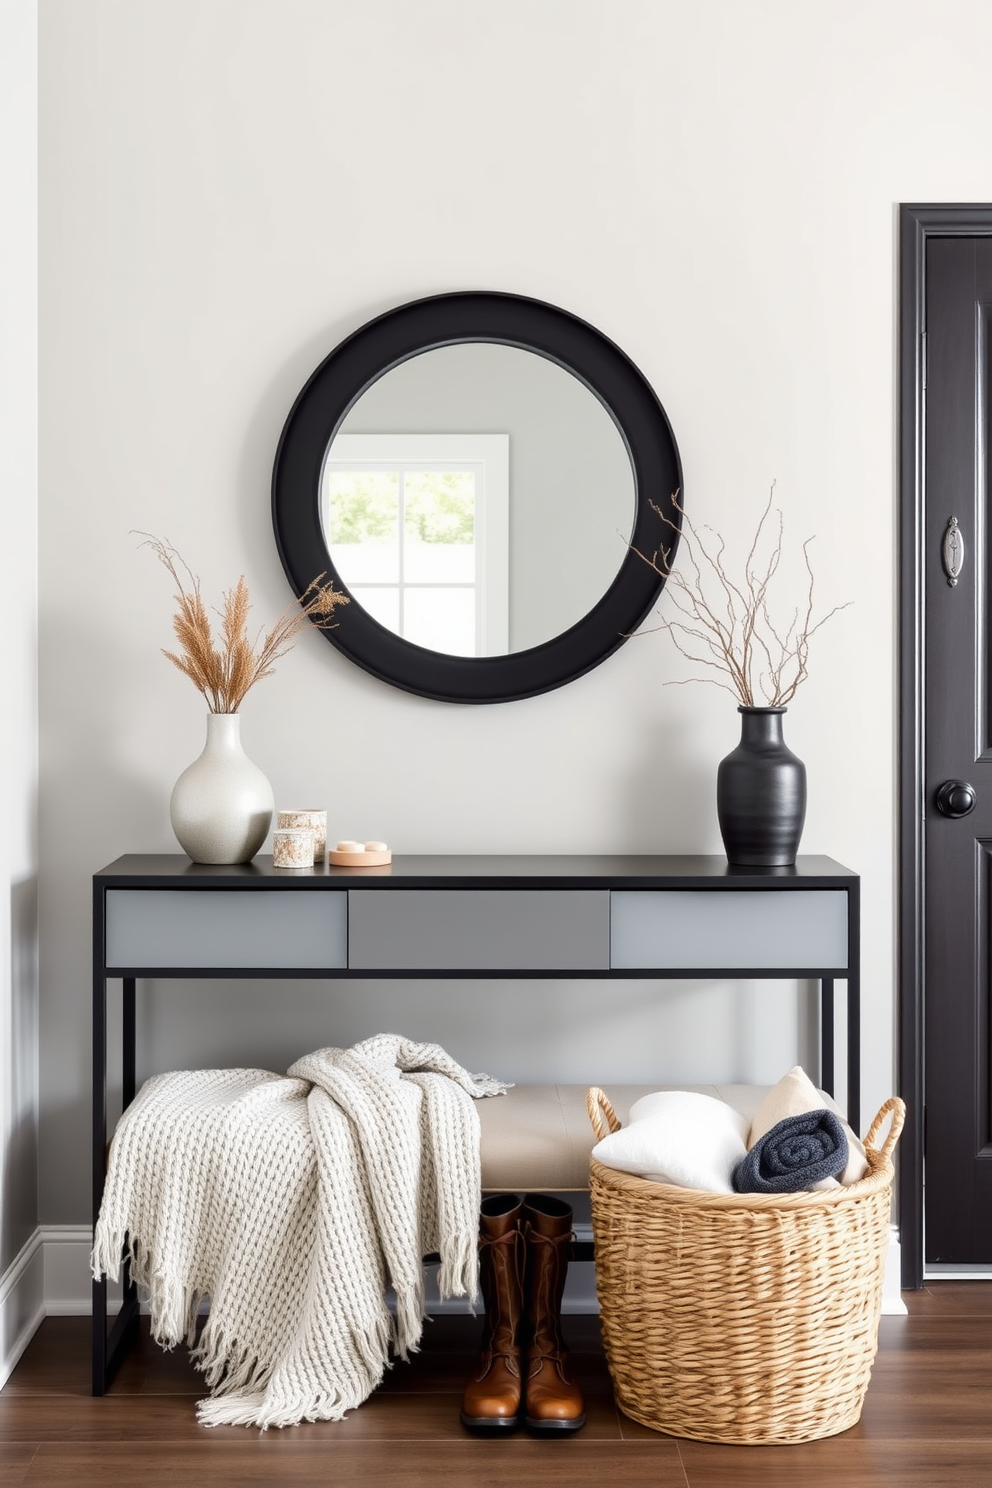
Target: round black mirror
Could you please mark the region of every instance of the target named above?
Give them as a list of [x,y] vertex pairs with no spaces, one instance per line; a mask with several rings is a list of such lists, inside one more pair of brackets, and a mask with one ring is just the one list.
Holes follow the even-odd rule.
[[[672,498],[683,487],[678,450],[664,410],[643,375],[613,343],[582,320],[542,302],[508,294],[468,291],[403,304],[361,327],[320,364],[297,397],[282,432],[273,473],[273,520],[280,558],[295,593],[323,572],[350,596],[336,628],[322,632],[333,645],[379,679],[417,694],[451,702],[484,703],[525,698],[560,686],[600,664],[645,619],[661,588],[662,578],[634,552],[676,547],[680,514]],[[663,527],[652,502],[674,526]]]

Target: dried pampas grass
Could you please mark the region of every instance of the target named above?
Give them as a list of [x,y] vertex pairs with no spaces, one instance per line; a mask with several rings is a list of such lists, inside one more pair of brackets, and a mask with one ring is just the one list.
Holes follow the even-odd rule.
[[169,572],[175,584],[177,609],[172,625],[181,650],[177,653],[163,649],[163,654],[195,684],[213,713],[236,713],[247,693],[259,680],[274,673],[276,661],[290,650],[300,632],[312,624],[323,630],[336,623],[332,618],[337,607],[348,602],[347,596],[325,583],[323,573],[313,580],[298,600],[299,608],[289,607],[268,632],[251,641],[248,635],[248,619],[251,606],[246,581],[242,574],[234,588],[223,593],[223,608],[216,612],[220,619],[220,640],[215,642],[210,617],[200,594],[200,582],[171,543],[143,532],[139,534]]

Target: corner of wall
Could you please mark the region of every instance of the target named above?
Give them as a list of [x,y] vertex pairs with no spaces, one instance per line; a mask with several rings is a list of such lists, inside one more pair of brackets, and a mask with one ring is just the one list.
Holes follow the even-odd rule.
[[0,623],[8,640],[5,650],[5,700],[11,724],[7,730],[4,769],[7,808],[0,848],[0,1042],[0,1281],[3,1304],[0,1362],[16,1344],[32,1313],[36,1266],[38,1086],[38,984],[37,858],[38,739],[37,564],[38,538],[37,415],[37,0],[10,0],[0,7],[0,208],[5,226],[0,241],[0,485],[4,495],[4,540],[0,548]]

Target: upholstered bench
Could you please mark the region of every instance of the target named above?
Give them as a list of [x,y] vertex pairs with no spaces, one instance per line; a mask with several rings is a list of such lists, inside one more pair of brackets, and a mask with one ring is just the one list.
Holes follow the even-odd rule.
[[[570,1084],[522,1085],[513,1086],[505,1095],[477,1101],[481,1127],[482,1186],[487,1191],[573,1192],[587,1190],[590,1152],[597,1141],[586,1110],[587,1085]],[[707,1085],[615,1084],[607,1082],[603,1087],[623,1125],[627,1124],[630,1108],[639,1097],[660,1089],[692,1090],[724,1100],[751,1118],[770,1086],[746,1084]]]
[[[585,1313],[597,1309],[592,1263],[594,1256],[588,1183],[590,1154],[596,1140],[586,1108],[587,1084],[518,1084],[503,1095],[477,1100],[481,1129],[482,1188],[486,1192],[536,1192],[561,1196],[573,1207],[575,1242],[572,1259],[583,1264],[573,1266],[566,1292],[565,1310]],[[631,1106],[639,1097],[661,1089],[693,1090],[726,1101],[750,1118],[771,1086],[744,1084],[623,1084],[607,1082],[602,1085],[622,1125],[627,1125]],[[456,1302],[451,1310],[461,1310]]]

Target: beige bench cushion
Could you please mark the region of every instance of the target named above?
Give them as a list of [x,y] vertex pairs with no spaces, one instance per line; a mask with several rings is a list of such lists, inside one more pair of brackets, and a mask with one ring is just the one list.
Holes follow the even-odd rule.
[[[544,1192],[587,1189],[590,1151],[597,1141],[586,1110],[587,1085],[559,1084],[551,1085],[515,1085],[504,1095],[477,1101],[481,1127],[482,1187],[489,1191],[535,1190]],[[630,1107],[639,1097],[660,1089],[693,1090],[729,1102],[750,1119],[770,1086],[745,1084],[668,1086],[652,1085],[607,1085],[603,1087],[623,1125],[627,1123]]]

